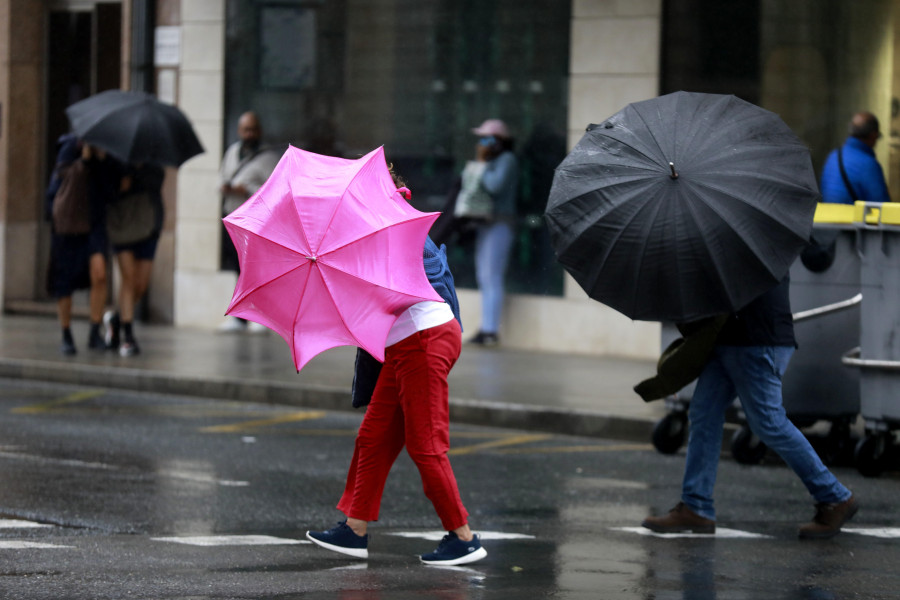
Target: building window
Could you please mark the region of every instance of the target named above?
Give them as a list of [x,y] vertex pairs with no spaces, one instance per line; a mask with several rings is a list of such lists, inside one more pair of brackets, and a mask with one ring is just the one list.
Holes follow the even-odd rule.
[[[289,143],[314,152],[355,158],[383,144],[387,156],[413,189],[413,204],[425,211],[441,210],[466,160],[474,156],[475,137],[469,131],[487,118],[502,118],[513,129],[521,170],[516,239],[507,278],[509,292],[561,295],[563,276],[550,247],[542,217],[555,166],[565,157],[568,90],[570,2],[547,0],[228,0],[226,63],[226,143],[236,140],[236,120],[243,111],[254,109],[260,116],[267,141],[283,146]],[[447,242],[455,277],[460,287],[475,287],[471,241],[464,238]]]

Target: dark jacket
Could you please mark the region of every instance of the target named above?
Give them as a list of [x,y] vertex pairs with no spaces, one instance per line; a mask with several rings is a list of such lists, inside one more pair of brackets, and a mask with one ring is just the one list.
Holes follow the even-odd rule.
[[786,275],[780,283],[751,302],[746,306],[730,316],[720,331],[717,341],[717,345],[738,346],[785,346],[796,347],[789,296],[789,275]]

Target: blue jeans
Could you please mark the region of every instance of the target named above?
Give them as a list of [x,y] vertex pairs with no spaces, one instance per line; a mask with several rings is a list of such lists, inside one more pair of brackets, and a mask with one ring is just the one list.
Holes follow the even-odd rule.
[[477,233],[475,249],[475,266],[477,283],[481,294],[482,306],[482,322],[480,330],[486,333],[498,333],[504,298],[504,280],[513,238],[512,229],[507,222],[494,222],[480,226]]
[[689,407],[690,431],[681,500],[694,512],[706,518],[715,519],[713,492],[722,442],[725,413],[735,396],[739,397],[750,429],[770,448],[776,452],[803,482],[816,502],[831,503],[842,502],[852,495],[824,465],[806,438],[787,417],[782,402],[782,376],[794,351],[793,347],[758,347],[718,346],[700,376]]

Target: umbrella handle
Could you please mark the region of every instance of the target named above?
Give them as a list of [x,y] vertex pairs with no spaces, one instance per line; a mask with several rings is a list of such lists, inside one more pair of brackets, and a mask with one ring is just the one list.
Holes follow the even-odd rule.
[[395,190],[399,193],[408,201],[411,200],[411,191],[406,187],[402,187]]
[[670,178],[674,180],[678,178],[679,176],[677,172],[675,170],[674,164],[673,162],[669,162],[669,164],[671,172]]

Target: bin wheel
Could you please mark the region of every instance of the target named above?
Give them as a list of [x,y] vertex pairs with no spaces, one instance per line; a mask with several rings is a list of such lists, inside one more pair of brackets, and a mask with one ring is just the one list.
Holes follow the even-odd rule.
[[672,454],[678,451],[685,441],[687,430],[687,415],[682,412],[673,412],[668,414],[656,423],[653,429],[652,436],[652,442],[655,448],[662,454]]
[[767,452],[767,447],[752,431],[749,427],[743,426],[733,435],[731,443],[731,451],[732,455],[736,461],[742,464],[754,465],[761,463]]
[[869,477],[877,477],[884,471],[886,464],[886,458],[888,453],[889,439],[887,435],[868,435],[859,441],[855,449],[854,457],[857,469],[862,475]]

